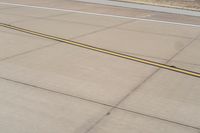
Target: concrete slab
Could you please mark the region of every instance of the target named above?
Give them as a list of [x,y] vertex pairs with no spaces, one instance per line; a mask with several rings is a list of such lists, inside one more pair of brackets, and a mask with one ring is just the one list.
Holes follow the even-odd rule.
[[174,66],[181,67],[184,69],[190,70],[196,72],[200,73],[200,65],[199,64],[191,63],[187,63],[190,61],[185,60],[187,61],[177,61],[175,57],[174,60],[170,61],[170,63],[169,64]]
[[81,23],[86,24],[100,26],[112,26],[126,22],[127,22],[131,21],[129,19],[115,18],[103,16],[92,15],[86,14],[75,13],[71,13],[66,15],[61,15],[50,17],[47,18],[58,20],[64,21],[68,21],[77,23]]
[[13,22],[22,21],[28,20],[31,19],[30,17],[20,16],[13,15],[9,14],[5,14],[1,13],[0,16],[0,21],[1,23],[5,23],[12,24]]
[[96,26],[92,25],[80,24],[81,23],[68,22],[64,21],[64,22],[54,20],[44,19],[36,19],[38,20],[27,21],[23,22],[15,23],[15,25],[23,28],[27,28],[27,29],[35,31],[52,35],[68,39],[69,38],[71,38],[86,34],[96,31],[105,27]]
[[114,29],[111,29],[96,33],[76,39],[78,41],[89,44],[91,45],[100,47],[113,50],[127,52],[135,54],[139,54],[148,56],[157,57],[165,59],[168,59],[185,46],[191,41],[191,39],[178,37],[166,36],[148,33],[125,30],[113,28]]
[[116,110],[112,112],[110,116],[108,116],[95,127],[88,133],[148,133],[146,132],[151,133],[199,133],[198,130],[182,126],[164,121],[158,120],[156,119],[143,116],[133,113],[117,110]]
[[0,5],[0,10],[3,9],[16,7],[14,6],[2,5]]
[[94,5],[97,5],[95,4],[82,2],[78,2],[73,0],[47,0],[39,1],[35,0],[37,1],[29,0],[31,1],[23,0],[10,0],[4,1],[6,0],[1,0],[0,2],[6,5],[12,5],[12,4],[23,7],[28,6],[46,7],[52,8],[56,8],[70,10],[81,10],[85,9],[90,8]]
[[92,6],[90,7],[92,8],[84,9],[82,10],[85,11],[98,13],[101,13],[114,15],[118,15],[130,17],[139,17],[141,18],[150,16],[154,14],[154,12],[146,11],[144,10],[134,9],[119,7],[104,5],[100,5],[96,4]]
[[156,13],[153,15],[146,18],[156,20],[168,21],[173,22],[184,23],[193,24],[200,25],[200,17],[194,17],[185,15],[171,14],[156,12],[158,13]]
[[[43,132],[53,133],[57,132],[82,133],[90,129],[90,133],[160,133],[198,133],[200,128],[200,108],[199,89],[200,83],[198,78],[191,77],[166,70],[162,70],[147,80],[148,77],[155,72],[158,68],[138,63],[61,43],[53,46],[55,42],[4,28],[0,28],[0,60],[0,77],[7,78],[8,81],[0,79],[0,132],[11,133],[45,133]],[[198,45],[200,39],[190,44],[193,39],[199,34],[199,25],[200,19],[197,17],[192,17],[152,12],[141,10],[77,2],[70,0],[0,0],[6,2],[26,4],[11,10],[2,8],[2,12],[0,16],[0,21],[8,23],[24,28],[64,38],[70,38],[77,41],[96,46],[164,63],[187,45],[191,44],[168,64],[187,69],[193,71],[200,72]],[[110,108],[109,105],[117,106],[119,101],[123,101],[118,107],[126,109],[126,110],[113,109],[110,115],[103,117]],[[139,21],[124,25],[124,22],[135,21],[136,18],[148,18],[144,21]],[[26,5],[33,5],[37,7],[32,8]],[[181,23],[191,23],[186,26]],[[92,13],[80,12],[80,11],[87,11]],[[173,21],[180,24],[174,25]],[[157,19],[153,22],[150,22],[152,19]],[[158,22],[162,20],[170,22]],[[69,9],[76,10],[71,12]],[[134,89],[141,85],[137,90]],[[37,9],[43,6],[43,9]]]
[[64,0],[41,0],[43,1],[39,0],[0,0],[2,2],[8,3],[21,4],[26,4],[38,6],[44,5],[42,6],[50,4],[57,1],[57,2],[62,1]]
[[16,8],[11,8],[5,9],[1,11],[3,13],[15,15],[21,16],[36,17],[43,17],[47,16],[56,15],[63,14],[63,12],[61,11],[45,10],[43,9],[38,9],[26,7],[20,7]]
[[136,86],[142,82],[146,77],[156,70],[156,68],[135,62],[130,61],[107,55],[93,51],[83,49],[72,46],[68,46],[66,44],[59,46],[55,46],[43,49],[24,55],[4,61],[0,63],[0,76],[19,81],[46,88],[52,90],[77,96],[83,98],[103,103],[108,104],[114,105],[132,90]]
[[135,22],[129,23],[118,27],[120,28],[130,30],[142,32],[151,33],[167,35],[174,36],[187,37],[194,38],[200,35],[200,27],[194,27],[181,25],[175,24],[170,24],[157,22],[141,21],[137,21]]
[[197,40],[195,41],[186,49],[174,58],[174,61],[179,61],[188,63],[193,64],[200,65],[200,55],[199,51],[200,47],[199,43],[200,45],[200,40]]
[[69,0],[67,1],[63,0],[59,2],[57,1],[56,0],[53,4],[52,2],[50,6],[48,3],[47,7],[52,7],[61,9],[74,10],[82,10],[86,9],[91,8],[94,4],[82,2],[78,2],[73,0]]
[[[56,44],[57,42],[50,40],[39,38],[27,36],[23,36],[15,34],[12,34],[12,32],[13,31],[7,30],[7,32],[1,32],[0,30],[0,35],[2,39],[0,39],[0,60],[4,59],[5,58],[11,57],[25,52],[40,48],[41,47],[47,46],[52,44]],[[9,33],[10,31],[11,33]]]
[[[130,110],[146,114],[164,119],[172,121],[191,126],[195,127],[200,128],[200,105],[199,107],[200,99],[199,97],[200,93],[199,89],[200,83],[199,78],[189,76],[172,72],[166,70],[162,70],[155,75],[129,96],[120,106],[121,107]],[[194,66],[188,65],[187,69],[193,70]],[[180,65],[182,64],[172,63],[180,67],[185,67]]]
[[0,116],[0,132],[5,133],[45,133],[43,132],[53,133],[57,132],[62,133],[67,133],[65,132],[74,133],[81,133],[85,131],[103,115],[105,114],[109,108],[101,105],[85,101],[60,94],[55,93],[24,85],[0,79],[0,109],[1,107]]

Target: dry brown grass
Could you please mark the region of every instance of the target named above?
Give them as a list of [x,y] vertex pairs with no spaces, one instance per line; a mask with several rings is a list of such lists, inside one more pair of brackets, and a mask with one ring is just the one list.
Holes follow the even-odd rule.
[[184,8],[196,10],[200,10],[200,0],[118,0],[120,1],[133,2],[140,3],[151,4],[156,5],[167,6],[171,6],[180,8]]

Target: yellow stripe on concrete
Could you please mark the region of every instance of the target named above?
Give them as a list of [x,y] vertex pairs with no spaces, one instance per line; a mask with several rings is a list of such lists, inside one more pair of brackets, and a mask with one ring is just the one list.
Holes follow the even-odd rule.
[[149,60],[136,57],[124,54],[109,50],[101,48],[96,47],[89,45],[77,42],[62,38],[54,36],[41,33],[37,32],[22,28],[7,24],[3,23],[0,23],[0,26],[11,29],[26,33],[34,35],[41,37],[46,38],[57,41],[65,43],[76,46],[95,51],[107,54],[118,57],[134,61],[149,65],[173,71],[184,74],[199,78],[200,78],[200,73],[199,73],[184,69],[175,67],[160,63]]

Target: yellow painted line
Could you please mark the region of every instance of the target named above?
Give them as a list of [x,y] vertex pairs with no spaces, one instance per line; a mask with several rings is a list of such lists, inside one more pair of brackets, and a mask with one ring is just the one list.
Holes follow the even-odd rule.
[[199,78],[200,78],[200,73],[199,73],[184,69],[175,67],[168,65],[156,62],[149,60],[136,57],[124,54],[109,50],[101,48],[96,47],[89,45],[78,42],[77,42],[70,40],[54,36],[45,34],[38,32],[37,32],[22,28],[7,24],[3,23],[0,23],[0,26],[11,29],[26,33],[34,35],[45,38],[61,42],[76,46],[91,50],[107,54],[118,57],[134,61],[149,65],[173,71],[184,74]]

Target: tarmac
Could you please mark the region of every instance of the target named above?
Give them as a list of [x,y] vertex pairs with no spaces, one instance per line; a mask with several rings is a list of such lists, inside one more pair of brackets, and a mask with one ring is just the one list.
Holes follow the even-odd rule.
[[[41,37],[4,27],[0,25],[0,130],[1,133],[200,133],[200,78],[138,62],[121,58],[96,51],[75,46],[52,39]],[[33,31],[54,36],[124,54],[160,63],[198,73],[200,72],[200,18],[196,17],[143,10],[66,0],[0,0],[0,22]]]

